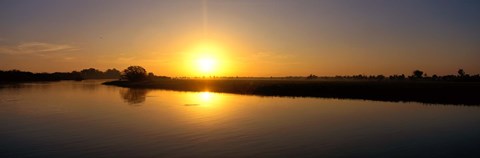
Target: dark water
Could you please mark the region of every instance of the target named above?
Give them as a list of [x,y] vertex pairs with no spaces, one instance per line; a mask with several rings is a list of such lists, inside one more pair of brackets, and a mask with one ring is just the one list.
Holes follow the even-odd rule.
[[155,90],[137,90],[100,85],[101,81],[91,81],[75,82],[66,81],[62,82],[28,84],[4,86],[0,90],[0,157],[480,157],[480,107],[470,106],[428,105],[417,103],[399,103],[353,100],[345,100],[310,98],[293,98],[263,97],[203,92],[198,93]]

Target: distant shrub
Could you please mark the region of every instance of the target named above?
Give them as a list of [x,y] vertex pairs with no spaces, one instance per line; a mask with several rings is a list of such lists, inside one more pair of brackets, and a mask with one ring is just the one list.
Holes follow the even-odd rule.
[[458,73],[460,77],[464,77],[466,73],[465,72],[463,69],[459,69],[458,72]]
[[422,78],[424,73],[424,72],[419,70],[415,70],[414,72],[413,70],[413,77],[416,78]]

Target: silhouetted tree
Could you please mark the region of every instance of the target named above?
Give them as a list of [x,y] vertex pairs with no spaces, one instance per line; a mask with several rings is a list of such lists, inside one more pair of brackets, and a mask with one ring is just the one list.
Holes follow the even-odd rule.
[[121,72],[119,70],[115,69],[110,69],[106,70],[104,74],[106,78],[117,78],[117,79],[121,77]]
[[95,79],[102,78],[103,76],[103,72],[99,70],[92,68],[88,68],[90,69],[84,69],[80,71],[80,72],[84,78],[89,79]]
[[424,72],[419,70],[415,70],[414,72],[413,70],[413,77],[418,78],[422,78],[424,73]]
[[123,78],[127,79],[129,81],[134,81],[132,82],[144,80],[147,78],[147,73],[145,69],[143,67],[139,66],[131,66],[129,67],[123,71]]
[[389,76],[389,79],[394,80],[404,80],[405,79],[405,75],[403,74],[399,75],[395,75]]
[[149,72],[151,73],[148,73],[147,78],[150,80],[154,80],[156,77],[154,73],[153,72]]
[[465,71],[463,69],[459,69],[458,72],[459,76],[464,77],[465,75]]
[[148,73],[148,77],[155,77],[155,74],[153,72],[149,72],[151,73]]
[[378,75],[377,74],[376,79],[380,80],[384,80],[386,77],[383,75]]
[[80,72],[76,71],[73,71],[70,73],[73,79],[74,80],[79,81],[84,80],[84,78]]
[[318,78],[318,76],[311,74],[309,76],[308,75],[306,79],[314,79]]

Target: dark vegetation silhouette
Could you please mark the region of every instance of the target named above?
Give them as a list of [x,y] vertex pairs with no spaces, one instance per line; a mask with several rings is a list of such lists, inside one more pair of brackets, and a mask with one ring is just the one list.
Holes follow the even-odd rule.
[[143,67],[137,66],[131,66],[121,72],[115,68],[111,69],[107,69],[106,71],[101,71],[97,69],[93,68],[84,69],[80,71],[65,72],[43,73],[36,73],[24,71],[16,70],[8,70],[6,71],[0,70],[0,83],[12,83],[25,82],[48,81],[75,80],[79,81],[89,79],[120,79],[134,82],[147,80],[166,79],[170,79],[170,77],[162,76],[157,76],[151,72],[147,74],[147,71]]
[[424,72],[419,70],[415,70],[414,72],[413,70],[413,74],[412,78],[414,78],[419,79],[423,77]]
[[[311,74],[305,78],[308,79],[317,79],[318,77],[318,76]],[[272,78],[272,77],[271,76],[271,78]]]
[[399,75],[394,75],[387,77],[383,75],[370,76],[362,75],[347,76],[321,77],[312,74],[306,77],[294,77],[294,76],[279,78],[267,77],[269,78],[240,78],[236,77],[224,78],[219,77],[190,79],[186,78],[179,78],[169,79],[165,78],[157,79],[146,79],[141,82],[133,82],[126,80],[112,81],[103,84],[125,87],[136,88],[153,88],[184,91],[207,91],[266,96],[314,97],[352,99],[357,99],[400,102],[398,101],[408,102],[412,101],[433,104],[475,105],[480,105],[480,98],[475,92],[480,89],[480,75],[475,75],[471,76],[465,73],[460,73],[456,75],[436,76],[438,75],[429,76],[420,70],[414,70],[411,76]]
[[131,82],[136,82],[153,80],[160,79],[170,79],[170,77],[164,76],[156,76],[154,73],[150,72],[147,75],[147,72],[143,67],[139,66],[130,66],[124,70],[121,76],[121,80],[123,80]]
[[0,82],[4,82],[8,83],[13,82],[21,82],[44,81],[51,81],[70,80],[74,80],[97,79],[120,79],[121,72],[116,69],[109,69],[104,72],[93,68],[88,68],[90,69],[85,69],[79,72],[77,71],[67,72],[41,73],[35,73],[17,70],[12,70],[4,71],[0,70]]
[[121,73],[119,70],[115,69],[109,69],[104,72],[101,71],[93,68],[88,68],[90,69],[85,69],[81,71],[80,72],[81,76],[85,79],[117,79],[120,77]]
[[123,70],[122,80],[123,79],[124,79],[128,81],[134,82],[141,81],[145,80],[147,77],[147,72],[143,67],[139,66],[129,66],[127,69]]
[[465,71],[463,69],[459,69],[458,72],[459,76],[461,77],[465,77]]
[[115,69],[107,69],[103,74],[104,77],[109,78],[113,78],[111,79],[115,78],[119,78],[121,74],[121,72],[119,70]]

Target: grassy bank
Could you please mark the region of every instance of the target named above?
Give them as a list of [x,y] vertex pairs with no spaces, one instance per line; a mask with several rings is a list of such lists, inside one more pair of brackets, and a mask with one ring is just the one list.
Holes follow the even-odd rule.
[[200,79],[194,80],[181,80],[168,79],[164,80],[159,80],[138,82],[118,81],[114,81],[103,83],[106,85],[112,85],[133,88],[147,88],[186,91],[202,91],[219,92],[241,94],[247,94],[265,96],[280,96],[303,97],[339,98],[354,99],[358,99],[384,101],[403,101],[408,102],[412,101],[433,104],[477,105],[480,105],[480,98],[479,94],[480,86],[480,82],[447,82],[425,81],[370,81],[360,80],[356,81],[332,80],[271,80],[253,79],[249,80],[245,79],[241,80],[230,79],[218,80],[204,80]]

